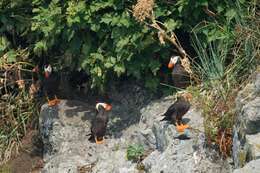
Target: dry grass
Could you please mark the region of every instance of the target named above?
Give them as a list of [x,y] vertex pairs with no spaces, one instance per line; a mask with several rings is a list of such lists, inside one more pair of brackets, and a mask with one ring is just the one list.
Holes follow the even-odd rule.
[[[33,118],[37,117],[38,110],[36,105],[29,95],[25,83],[30,81],[23,79],[23,73],[31,70],[27,70],[29,64],[20,61],[14,62],[10,62],[6,53],[1,59],[0,66],[1,80],[0,87],[1,91],[0,100],[0,164],[7,162],[12,156],[18,154],[18,150],[21,143],[22,137],[26,134],[27,130],[29,124],[31,124]],[[16,60],[22,59],[26,56],[26,52],[22,51],[16,54]]]

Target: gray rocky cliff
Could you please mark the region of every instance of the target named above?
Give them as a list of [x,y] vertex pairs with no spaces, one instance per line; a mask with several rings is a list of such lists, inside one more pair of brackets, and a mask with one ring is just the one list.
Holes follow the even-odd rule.
[[[40,130],[44,145],[44,159],[45,163],[42,173],[73,173],[82,172],[105,173],[138,173],[142,172],[157,173],[180,173],[203,172],[222,173],[231,172],[230,165],[217,157],[217,153],[213,151],[209,151],[205,148],[203,128],[203,118],[200,113],[193,106],[183,119],[193,128],[188,130],[183,134],[176,132],[175,126],[167,122],[160,122],[161,116],[174,101],[174,97],[170,96],[157,99],[152,99],[148,96],[138,87],[131,87],[112,97],[112,102],[113,108],[109,115],[110,116],[107,135],[104,144],[98,145],[89,142],[86,135],[90,133],[90,121],[94,115],[94,105],[88,105],[87,102],[68,100],[64,100],[56,107],[51,108],[46,105],[42,106],[40,118]],[[127,147],[131,144],[139,144],[144,146],[145,151],[149,151],[145,158],[138,164],[126,159]],[[136,168],[141,164],[143,166],[142,170]]]
[[[244,89],[240,91],[236,99],[236,120],[234,129],[233,146],[233,157],[235,168],[239,168],[245,166],[245,167],[237,170],[234,172],[256,172],[256,168],[255,170],[254,167],[257,162],[259,165],[260,154],[260,71],[252,76],[251,82],[246,85]],[[259,166],[258,167],[258,172],[260,172]]]

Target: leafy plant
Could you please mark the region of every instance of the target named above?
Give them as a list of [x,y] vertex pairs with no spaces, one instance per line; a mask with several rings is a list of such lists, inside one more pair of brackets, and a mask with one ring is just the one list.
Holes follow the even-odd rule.
[[20,145],[20,141],[26,133],[28,129],[28,125],[32,122],[33,119],[37,117],[38,112],[37,108],[38,108],[37,104],[31,99],[26,89],[27,80],[22,77],[26,75],[24,75],[30,66],[28,63],[19,60],[26,59],[27,55],[27,50],[23,50],[11,51],[11,50],[5,54],[1,57],[0,68],[0,74],[1,78],[0,83],[0,119],[0,164],[1,164],[9,160],[13,154],[17,154]]
[[132,145],[129,145],[127,148],[127,159],[129,160],[133,160],[131,161],[138,162],[136,161],[140,160],[141,156],[144,154],[144,147],[141,145],[136,144]]
[[236,2],[231,11],[226,16],[226,20],[222,23],[214,23],[220,26],[222,26],[217,28],[229,28],[225,30],[226,32],[224,37],[218,36],[214,38],[210,38],[203,34],[204,31],[207,34],[211,32],[210,27],[198,28],[194,30],[193,44],[198,56],[198,60],[194,65],[194,70],[200,78],[202,83],[201,88],[204,92],[203,99],[197,99],[203,111],[205,132],[209,143],[214,143],[218,145],[220,153],[225,157],[231,156],[232,136],[231,132],[233,127],[235,114],[233,108],[235,107],[234,103],[234,99],[241,83],[250,75],[251,69],[255,69],[260,56],[258,47],[259,41],[254,39],[260,34],[259,29],[255,28],[255,27],[259,26],[259,21],[256,16],[257,16],[253,9],[250,13],[246,12],[247,7],[254,7],[255,3],[250,3],[242,7],[238,0]]

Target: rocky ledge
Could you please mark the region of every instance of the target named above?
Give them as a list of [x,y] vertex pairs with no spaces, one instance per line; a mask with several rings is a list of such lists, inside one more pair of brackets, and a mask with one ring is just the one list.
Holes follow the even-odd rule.
[[[44,145],[44,157],[45,165],[41,172],[46,173],[73,173],[82,172],[105,173],[138,173],[142,172],[161,173],[177,173],[206,172],[223,173],[232,171],[230,165],[218,158],[216,153],[212,151],[209,152],[205,147],[203,120],[202,114],[193,107],[190,110],[185,116],[185,121],[193,128],[186,131],[184,135],[176,132],[175,127],[167,122],[160,122],[161,116],[174,101],[174,97],[170,96],[157,99],[152,99],[148,97],[137,87],[130,87],[136,91],[127,90],[127,94],[123,94],[113,97],[112,102],[113,108],[109,115],[110,117],[108,128],[108,132],[104,144],[98,145],[89,142],[86,135],[90,133],[90,121],[94,115],[94,105],[90,105],[85,101],[64,100],[56,107],[42,106],[40,118],[40,129],[42,138]],[[138,144],[143,146],[146,154],[138,163],[128,161],[126,155],[129,144]]]
[[236,99],[236,114],[237,112],[235,127],[234,126],[233,149],[233,156],[234,164],[235,168],[241,168],[234,172],[248,172],[250,173],[259,172],[260,152],[260,69],[252,76],[251,82],[246,85],[244,89],[240,91]]

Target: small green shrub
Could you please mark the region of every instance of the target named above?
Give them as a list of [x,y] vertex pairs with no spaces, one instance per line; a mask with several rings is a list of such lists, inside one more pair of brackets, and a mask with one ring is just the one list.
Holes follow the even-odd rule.
[[140,161],[141,156],[144,154],[144,150],[145,151],[143,146],[139,144],[135,144],[133,145],[129,145],[127,149],[127,159],[132,161],[137,162],[139,159]]

